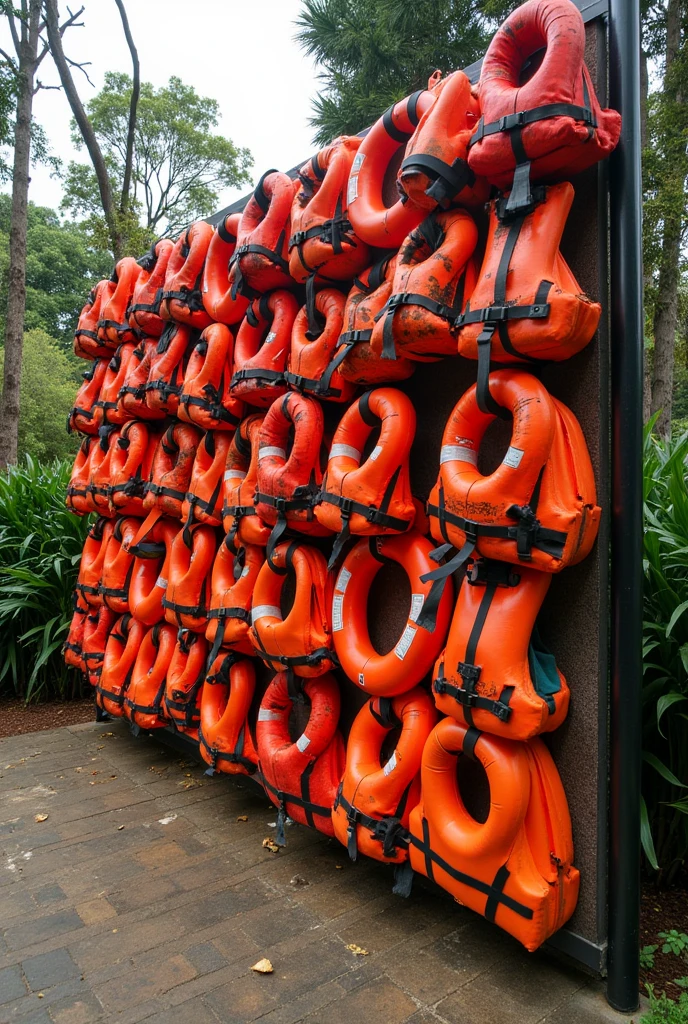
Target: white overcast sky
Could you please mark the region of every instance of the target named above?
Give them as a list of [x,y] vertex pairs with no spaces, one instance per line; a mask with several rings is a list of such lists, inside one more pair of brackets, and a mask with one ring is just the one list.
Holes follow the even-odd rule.
[[[254,181],[271,166],[285,171],[308,158],[314,150],[308,123],[311,99],[319,89],[314,67],[292,38],[301,0],[126,0],[127,12],[140,59],[142,79],[159,88],[175,73],[201,95],[217,99],[222,116],[217,132],[250,149],[254,158]],[[91,60],[89,74],[96,88],[92,89],[79,70],[73,73],[84,103],[103,85],[104,73],[110,69],[131,73],[131,61],[114,0],[73,0],[72,11],[84,4],[84,27],[70,29],[65,36],[65,52],[76,61]],[[67,163],[72,157],[87,162],[87,152],[75,153],[69,137],[70,110],[62,91],[39,91],[34,104],[35,116],[47,132],[53,151]],[[52,180],[46,167],[33,168],[29,199],[38,204],[58,208],[62,193],[60,181]],[[57,73],[46,57],[38,76],[46,83],[57,84]],[[246,187],[221,194],[219,209],[247,191]],[[9,49],[8,32],[3,28],[0,45]],[[60,1],[60,13],[66,12],[65,0]]]

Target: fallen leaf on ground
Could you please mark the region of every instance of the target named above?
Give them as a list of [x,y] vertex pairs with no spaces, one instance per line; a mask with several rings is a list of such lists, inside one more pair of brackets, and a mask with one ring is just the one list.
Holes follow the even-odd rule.
[[40,814],[36,814],[34,819],[38,824],[47,820],[49,816],[47,813],[38,813]]
[[266,974],[273,973],[274,969],[272,963],[267,958],[263,958],[252,966],[251,970],[259,973]]
[[100,738],[107,737],[114,737],[115,734],[112,732],[104,732],[106,733],[100,734]]
[[248,816],[246,815],[241,815],[237,817],[236,821],[247,822],[248,820]]
[[337,870],[341,870],[343,869],[342,865],[337,864],[335,867]]
[[368,951],[355,944],[350,944],[346,946],[347,950],[351,951],[354,955],[363,956],[368,955]]
[[290,885],[295,886],[305,886],[309,884],[307,880],[302,876],[297,874],[292,877],[290,881]]
[[118,830],[123,830],[125,827],[125,825],[121,824],[123,825],[118,826]]
[[274,853],[278,853],[280,848],[269,836],[263,840],[262,844],[263,848],[267,848],[269,850]]

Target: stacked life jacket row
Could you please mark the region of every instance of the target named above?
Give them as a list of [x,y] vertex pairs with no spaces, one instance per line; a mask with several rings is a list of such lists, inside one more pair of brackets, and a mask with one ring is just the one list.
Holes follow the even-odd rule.
[[[355,860],[359,852],[395,866],[395,891],[407,895],[414,870],[437,881],[458,899],[534,949],[571,917],[578,895],[569,810],[556,767],[540,735],[558,728],[569,710],[568,684],[539,638],[536,622],[553,574],[584,559],[594,543],[600,518],[590,457],[577,418],[527,370],[577,354],[595,334],[602,308],[584,295],[558,248],[575,192],[566,179],[607,156],[619,140],[620,116],[599,107],[583,58],[585,34],[580,13],[570,0],[529,0],[497,31],[484,60],[477,90],[459,70],[390,107],[364,138],[339,138],[301,168],[295,181],[275,170],[263,175],[245,209],[216,225],[196,221],[175,241],[161,240],[141,259],[126,258],[92,292],[76,327],[75,352],[92,361],[68,423],[83,435],[66,501],[75,514],[96,514],[84,547],[64,658],[87,674],[102,709],[147,730],[171,725],[195,739],[210,769],[258,778],[278,810],[277,841],[283,843],[286,816],[340,839]],[[399,384],[421,363],[458,355],[477,361],[477,382],[459,399],[445,426],[438,457],[440,471],[425,507],[413,497],[409,463],[417,412]],[[388,653],[377,652],[369,633],[368,598],[378,571],[392,561],[407,575],[411,596],[406,620]],[[456,777],[466,759],[481,763],[489,780],[490,804],[485,821],[476,821],[465,805]],[[496,417],[512,420],[510,445],[494,473],[480,471],[484,433]],[[345,740],[339,726],[341,691],[349,685],[368,695]],[[290,733],[290,711],[299,702],[310,705],[307,726],[297,739]],[[383,185],[401,149],[397,201],[387,206]],[[343,409],[333,434],[326,431],[322,401]],[[478,253],[480,207],[489,203],[485,252]],[[545,56],[523,85],[523,61],[538,50]],[[260,691],[260,661],[274,674],[253,713]]]

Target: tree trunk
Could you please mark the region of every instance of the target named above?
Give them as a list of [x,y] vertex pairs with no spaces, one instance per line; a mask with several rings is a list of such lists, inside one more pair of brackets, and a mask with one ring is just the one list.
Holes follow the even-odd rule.
[[26,258],[32,109],[39,37],[39,30],[42,0],[29,0],[28,23],[22,20],[17,79],[17,98],[14,149],[12,198],[10,231],[9,286],[5,336],[3,390],[0,405],[0,470],[17,461],[20,405],[20,392],[26,293]]
[[137,51],[130,28],[123,0],[115,0],[120,13],[123,29],[132,59],[133,83],[127,137],[125,166],[124,170],[120,203],[120,213],[124,214],[130,206],[130,189],[134,151],[137,109],[140,92],[140,64]]
[[105,162],[94,131],[82,104],[63,50],[58,17],[57,0],[45,0],[45,17],[50,51],[56,66],[62,86],[90,157],[98,183],[102,206],[110,237],[115,260],[119,260],[123,254],[123,243],[113,199],[110,181]]
[[[683,199],[673,209],[668,206],[664,216],[662,250],[659,268],[658,284],[653,326],[654,332],[654,351],[651,414],[659,413],[655,429],[661,436],[669,436],[671,431],[672,399],[678,304],[679,265],[684,214]],[[681,104],[685,101],[675,83],[672,67],[681,47],[681,30],[682,0],[668,0],[666,54],[663,90],[667,101],[672,105]],[[666,183],[667,196],[683,197],[686,172],[685,143],[678,148],[672,147],[672,173]],[[670,135],[667,142],[671,148]]]

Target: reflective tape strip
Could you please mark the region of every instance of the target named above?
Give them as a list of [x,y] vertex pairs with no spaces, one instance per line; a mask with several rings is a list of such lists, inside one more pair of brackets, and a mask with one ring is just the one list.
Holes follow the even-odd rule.
[[275,332],[269,332],[263,343],[263,345],[265,345],[269,344],[275,340],[277,336]]
[[244,479],[248,473],[240,470],[226,470],[224,473],[224,480],[226,481],[232,479]]
[[388,776],[395,768],[397,764],[396,749],[390,758],[383,768],[383,772],[384,776]]
[[394,650],[395,655],[401,660],[403,660],[408,652],[416,634],[417,630],[411,626],[407,625],[403,633]]
[[348,181],[347,200],[349,205],[358,198],[358,174],[351,176]]
[[345,444],[338,443],[332,445],[329,456],[330,459],[337,457],[348,457],[360,463],[362,453],[352,446]]
[[510,446],[503,460],[503,465],[516,469],[520,464],[524,454],[524,450],[523,450]]
[[335,588],[343,593],[345,593],[352,574],[346,568],[342,567],[336,583]]
[[282,620],[282,614],[280,608],[276,606],[264,605],[259,605],[252,609],[251,616],[252,625],[259,619],[263,617],[273,617]]
[[379,456],[382,452],[382,446],[379,445],[374,448],[369,457],[369,461],[376,461]]
[[411,608],[409,618],[413,622],[417,622],[419,615],[424,603],[424,595],[420,594],[412,594]]
[[267,446],[259,450],[259,460],[265,457],[279,457],[285,459],[287,458],[286,451],[282,448],[275,446]]
[[343,628],[343,605],[344,595],[340,594],[335,594],[333,598],[332,619],[332,631],[341,631]]
[[168,580],[161,576],[156,580],[155,586],[164,589],[166,589],[168,585]]
[[444,464],[450,461],[461,461],[470,463],[477,467],[478,453],[472,449],[459,445],[442,445],[440,455],[440,465]]
[[296,746],[299,751],[303,753],[307,749],[311,742],[309,737],[304,733],[299,738],[296,742]]
[[280,721],[282,717],[282,714],[265,708],[260,708],[258,713],[257,720],[259,721]]

